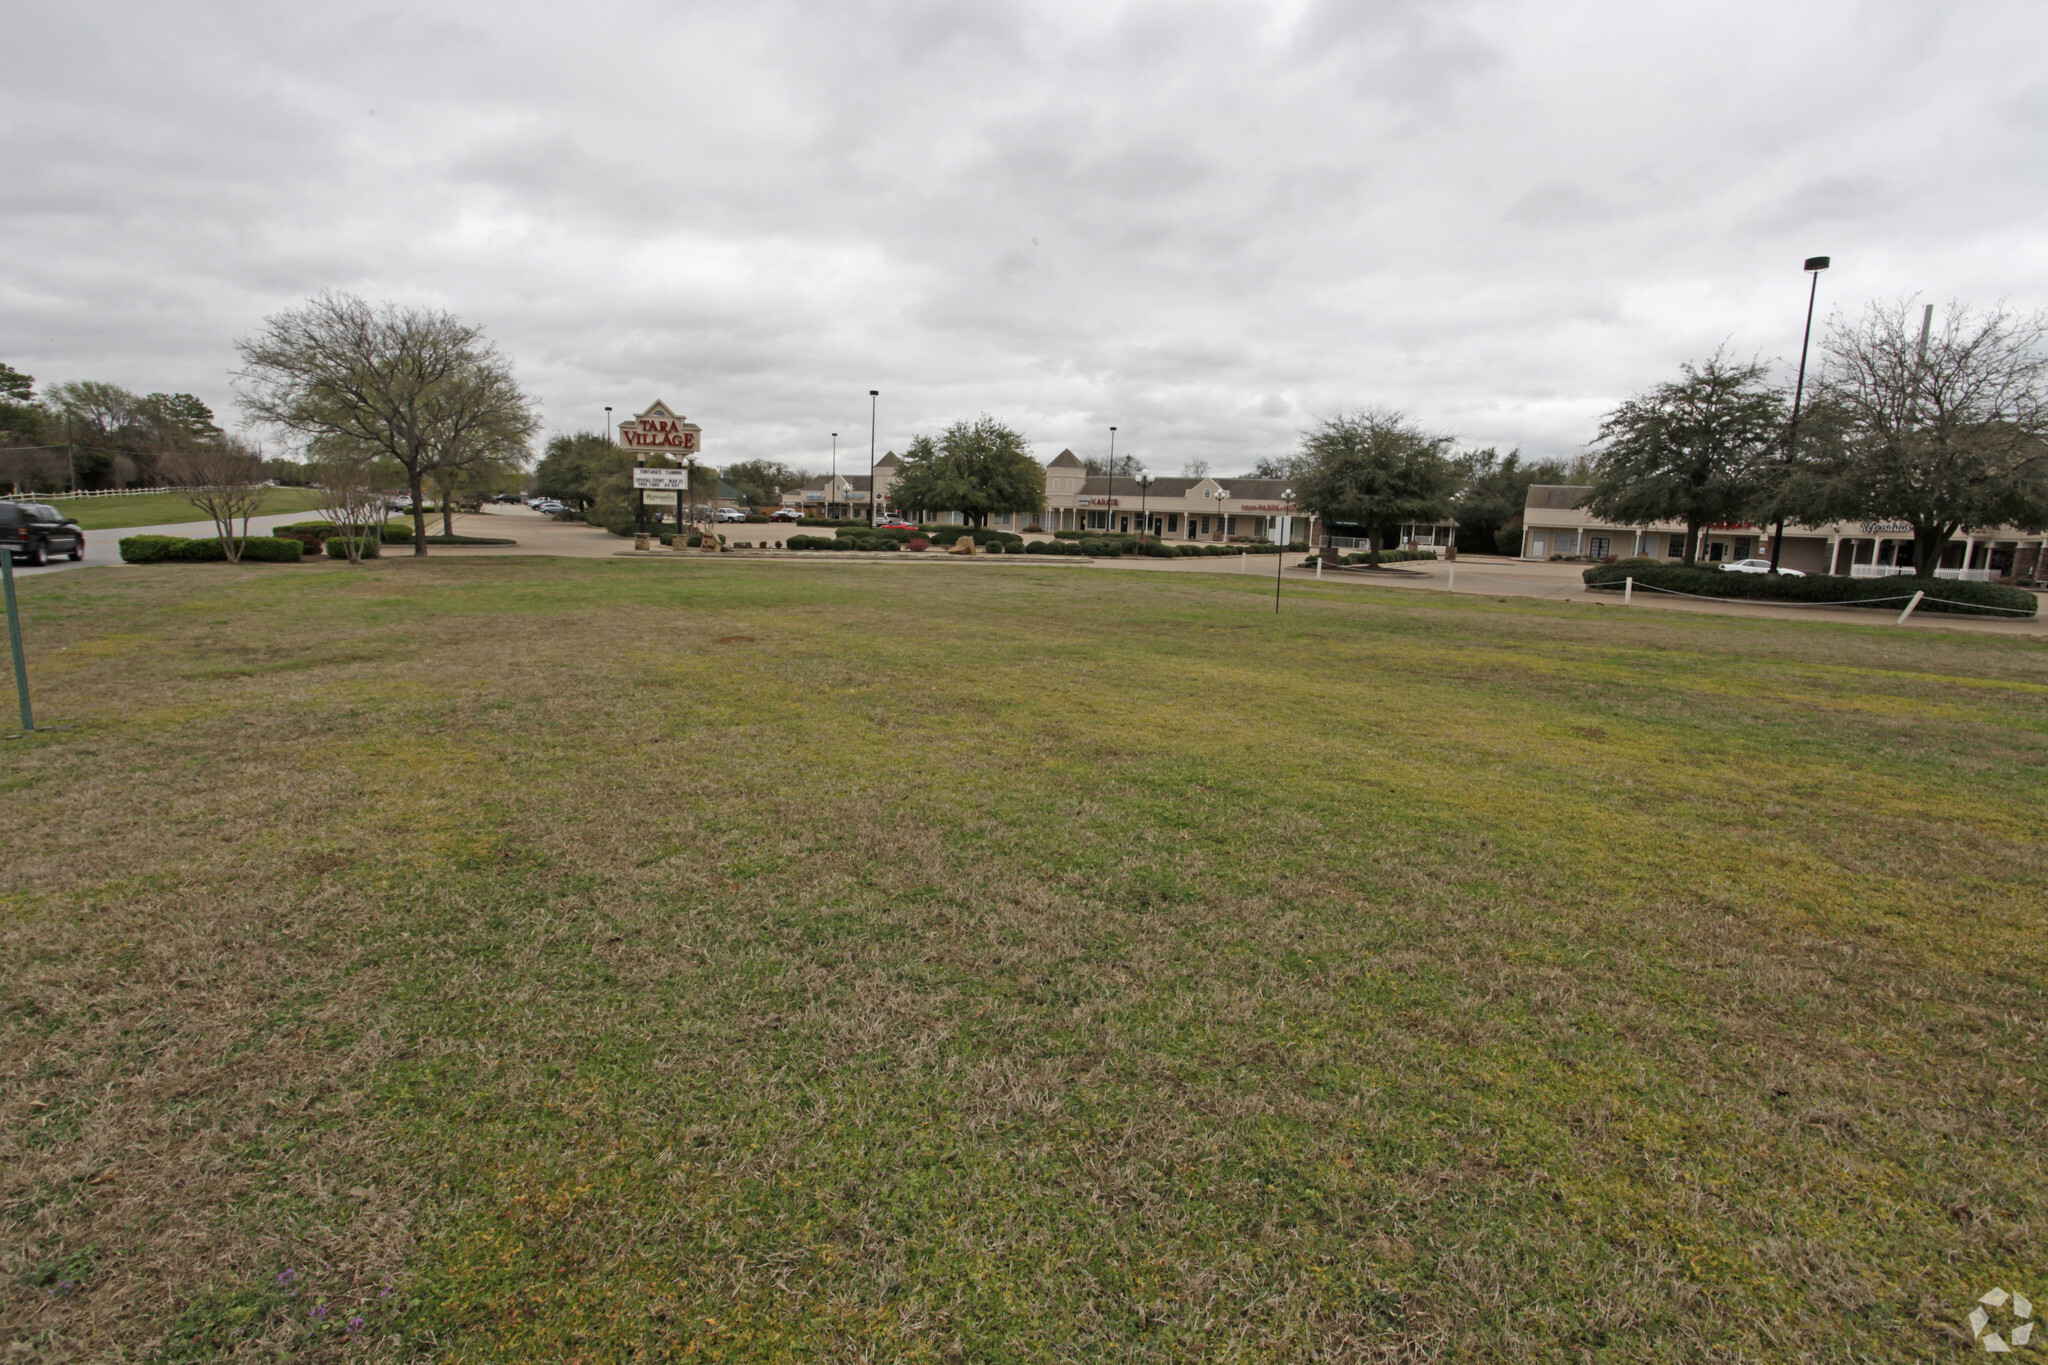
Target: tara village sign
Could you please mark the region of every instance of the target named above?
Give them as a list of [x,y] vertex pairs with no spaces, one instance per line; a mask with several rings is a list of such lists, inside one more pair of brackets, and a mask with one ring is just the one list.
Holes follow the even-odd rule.
[[701,428],[670,409],[664,402],[657,401],[635,419],[618,423],[618,443],[629,449],[681,457],[700,453]]

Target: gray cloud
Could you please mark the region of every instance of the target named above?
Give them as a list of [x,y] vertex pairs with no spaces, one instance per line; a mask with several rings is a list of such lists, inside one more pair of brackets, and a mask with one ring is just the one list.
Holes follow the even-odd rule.
[[1050,453],[1101,448],[1107,429],[1159,469],[1202,458],[1225,473],[1292,444],[1303,421],[1339,406],[1394,404],[1471,442],[1575,450],[1606,405],[1722,342],[1780,357],[1796,349],[1806,254],[1835,256],[1822,298],[1844,303],[1909,290],[2048,304],[2039,230],[2048,187],[2028,171],[2048,130],[2047,14],[2025,3],[1526,7],[1498,3],[1094,4],[495,4],[170,7],[109,2],[17,8],[5,109],[16,167],[0,216],[0,357],[49,381],[85,377],[198,393],[227,410],[233,337],[322,287],[448,307],[483,324],[515,360],[554,430],[588,426],[661,395],[704,424],[712,453],[822,462],[830,431],[865,432],[868,387],[883,389],[883,443],[987,410],[1014,422]]

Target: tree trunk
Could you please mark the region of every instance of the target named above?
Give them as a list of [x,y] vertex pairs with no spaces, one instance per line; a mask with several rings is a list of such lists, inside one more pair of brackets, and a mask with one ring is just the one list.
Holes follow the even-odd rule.
[[1687,567],[1695,567],[1697,560],[1697,553],[1702,523],[1689,519],[1687,523],[1687,540],[1681,564]]
[[1369,561],[1370,566],[1374,568],[1380,567],[1381,531],[1376,526],[1369,529],[1368,541]]
[[443,490],[440,498],[444,527],[444,535],[451,538],[453,534],[452,521],[452,499],[448,490]]
[[[1914,575],[1916,579],[1933,579],[1946,545],[1959,527],[1954,525],[1928,526],[1914,523],[1915,556]],[[1968,567],[1967,558],[1964,567]]]
[[412,514],[414,525],[413,554],[417,557],[427,556],[425,524],[423,507],[424,491],[422,474],[415,470],[410,472],[409,483],[412,501]]

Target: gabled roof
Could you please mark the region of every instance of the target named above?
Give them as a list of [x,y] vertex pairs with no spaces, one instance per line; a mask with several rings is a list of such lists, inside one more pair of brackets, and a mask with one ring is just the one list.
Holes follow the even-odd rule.
[[901,462],[895,452],[891,451],[886,453],[875,465],[878,470],[884,467],[899,467]]
[[1082,461],[1074,455],[1070,448],[1064,450],[1050,462],[1046,468],[1072,468],[1076,469],[1083,468]]
[[685,421],[681,414],[677,413],[661,400],[656,400],[649,408],[637,415],[637,420],[644,421],[652,419],[663,419]]

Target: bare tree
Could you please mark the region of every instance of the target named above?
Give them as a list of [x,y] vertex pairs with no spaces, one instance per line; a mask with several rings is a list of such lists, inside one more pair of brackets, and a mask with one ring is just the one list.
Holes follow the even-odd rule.
[[340,529],[348,562],[359,565],[380,542],[388,503],[387,489],[392,479],[383,468],[380,453],[330,440],[316,443],[309,450],[309,473],[322,492],[322,514]]
[[1951,301],[1938,323],[1922,319],[1912,299],[1874,303],[1853,323],[1837,315],[1828,326],[1820,399],[1840,427],[1842,500],[1850,515],[1874,521],[1901,520],[1914,527],[1916,577],[1931,577],[1950,539],[1960,531],[2004,525],[2039,526],[2048,516],[2048,315],[2012,315],[2002,305],[1982,314]]
[[445,312],[388,305],[378,308],[346,294],[322,293],[300,308],[270,316],[259,335],[237,342],[245,366],[240,374],[242,404],[252,418],[303,439],[327,438],[386,454],[404,469],[413,498],[414,554],[426,555],[425,482],[435,469],[484,449],[524,448],[539,425],[507,362],[477,329]]
[[[157,466],[169,485],[178,488],[188,502],[212,520],[228,563],[239,562],[242,546],[249,536],[248,520],[260,507],[268,491],[265,466],[259,452],[232,438],[201,440],[182,433],[167,433],[158,446]],[[241,523],[239,540],[234,526],[237,520]]]

